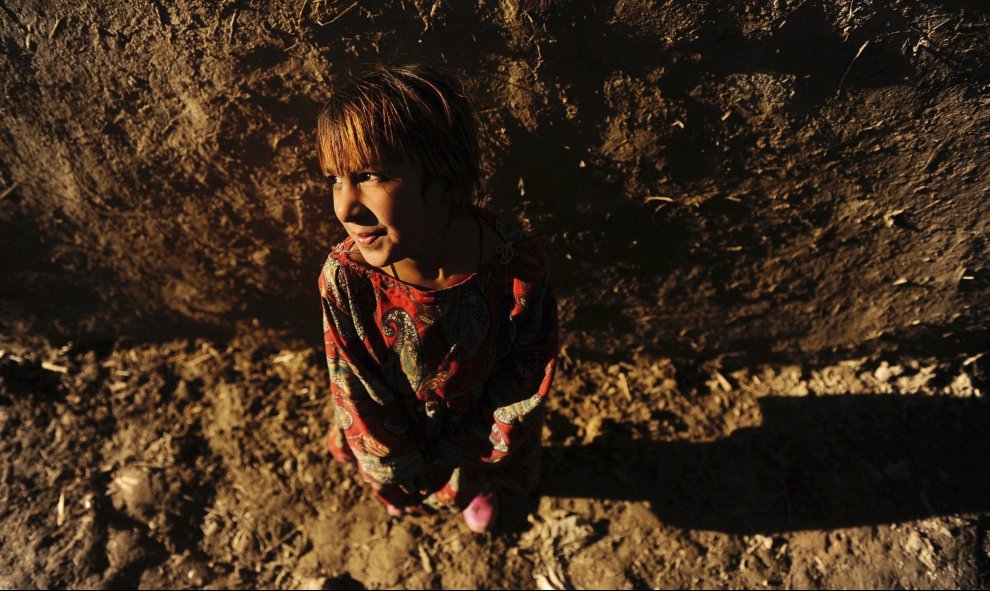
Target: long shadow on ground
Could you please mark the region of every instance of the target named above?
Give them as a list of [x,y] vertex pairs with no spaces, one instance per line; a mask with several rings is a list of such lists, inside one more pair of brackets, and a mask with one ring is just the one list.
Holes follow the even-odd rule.
[[767,397],[759,401],[764,423],[758,427],[739,429],[727,437],[710,442],[658,442],[636,435],[633,426],[614,424],[588,446],[546,447],[546,470],[540,493],[551,496],[648,501],[662,522],[685,528],[752,534],[891,523],[946,514],[990,511],[990,403],[984,399],[881,395],[836,395],[823,397]]

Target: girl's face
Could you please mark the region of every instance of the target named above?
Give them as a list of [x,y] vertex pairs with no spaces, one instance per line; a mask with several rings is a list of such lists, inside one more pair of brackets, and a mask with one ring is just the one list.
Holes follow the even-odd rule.
[[425,177],[420,166],[408,163],[385,165],[374,164],[352,172],[338,171],[328,177],[332,185],[334,210],[337,218],[354,240],[366,263],[377,267],[383,267],[407,258],[422,260],[435,252],[450,213],[447,196],[442,183]]

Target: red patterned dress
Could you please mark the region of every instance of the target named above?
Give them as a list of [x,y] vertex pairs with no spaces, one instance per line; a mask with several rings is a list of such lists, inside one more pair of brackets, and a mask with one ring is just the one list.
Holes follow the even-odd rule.
[[463,282],[444,289],[426,290],[401,282],[348,256],[354,242],[349,237],[331,252],[319,277],[326,353],[336,418],[328,443],[336,460],[356,463],[362,475],[383,502],[416,510],[426,506],[463,509],[475,495],[496,483],[530,490],[538,478],[541,433],[546,401],[557,363],[558,335],[556,302],[550,285],[546,253],[540,241],[512,230],[486,210],[476,209],[474,213],[493,226],[504,240],[496,256]]

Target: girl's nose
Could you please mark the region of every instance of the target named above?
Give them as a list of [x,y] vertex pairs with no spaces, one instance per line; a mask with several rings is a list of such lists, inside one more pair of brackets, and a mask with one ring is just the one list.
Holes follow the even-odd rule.
[[353,222],[360,216],[363,210],[363,206],[361,202],[361,196],[359,187],[349,182],[342,182],[334,191],[333,204],[336,215],[341,222]]

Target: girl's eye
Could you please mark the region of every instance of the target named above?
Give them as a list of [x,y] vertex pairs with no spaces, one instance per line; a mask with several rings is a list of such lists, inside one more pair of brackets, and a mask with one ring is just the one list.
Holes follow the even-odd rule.
[[383,182],[386,177],[380,173],[366,172],[357,174],[358,182]]
[[330,185],[335,187],[339,185],[339,179],[337,176],[329,175],[326,178]]

